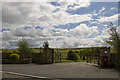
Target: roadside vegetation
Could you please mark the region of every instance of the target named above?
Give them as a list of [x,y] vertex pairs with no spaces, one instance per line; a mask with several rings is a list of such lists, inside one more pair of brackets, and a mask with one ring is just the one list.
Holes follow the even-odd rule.
[[[116,56],[116,61],[115,59],[117,66],[118,69],[120,65],[120,34],[117,26],[114,26],[112,22],[110,22],[110,27],[109,25],[110,34],[109,32],[110,35],[109,40],[106,41],[106,43],[110,45],[112,47],[113,51],[114,52]],[[119,70],[120,70],[120,69],[119,68]]]
[[19,41],[18,44],[18,50],[17,48],[18,53],[20,53],[21,58],[30,58],[30,53],[32,53],[32,49],[30,49],[30,47],[26,40],[24,39],[23,39]]
[[[74,49],[76,48],[71,49],[73,48],[67,49],[58,49],[54,48],[54,53],[58,54],[58,57],[60,53],[61,55],[61,62],[90,62],[97,61],[96,58],[92,57],[95,56],[97,56],[97,49],[101,48],[99,47],[91,47],[89,48],[78,48]],[[2,52],[5,53],[19,53],[18,50],[19,49],[2,49]],[[32,53],[43,53],[43,49],[45,48],[41,47],[39,48],[30,48],[32,51]],[[68,54],[70,51],[74,52],[72,53],[76,55],[77,59],[73,59],[73,60],[68,59]]]

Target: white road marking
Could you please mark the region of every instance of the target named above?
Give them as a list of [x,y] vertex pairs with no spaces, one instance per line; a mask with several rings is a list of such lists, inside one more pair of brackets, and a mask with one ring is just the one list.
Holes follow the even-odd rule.
[[46,77],[36,76],[24,74],[12,72],[2,71],[0,71],[0,72],[8,74],[16,75],[21,76],[33,78],[36,78],[46,80],[53,80]]

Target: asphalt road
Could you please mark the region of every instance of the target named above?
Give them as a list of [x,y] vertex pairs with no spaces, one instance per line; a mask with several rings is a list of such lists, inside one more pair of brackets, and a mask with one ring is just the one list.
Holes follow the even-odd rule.
[[[97,67],[92,66],[83,62],[72,62],[70,63],[63,63],[47,64],[43,65],[35,64],[6,64],[2,65],[3,72],[4,71],[19,73],[28,75],[39,76],[53,78],[118,78],[118,72],[114,69],[100,69]],[[9,77],[9,75],[7,76],[8,75],[3,75],[3,78]]]

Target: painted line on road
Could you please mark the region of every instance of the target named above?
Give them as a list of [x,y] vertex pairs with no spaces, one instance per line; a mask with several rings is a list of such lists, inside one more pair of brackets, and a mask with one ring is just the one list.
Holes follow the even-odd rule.
[[45,80],[54,80],[47,77],[36,76],[24,74],[12,72],[2,71],[0,71],[1,72],[3,73],[15,75],[27,77],[40,79]]

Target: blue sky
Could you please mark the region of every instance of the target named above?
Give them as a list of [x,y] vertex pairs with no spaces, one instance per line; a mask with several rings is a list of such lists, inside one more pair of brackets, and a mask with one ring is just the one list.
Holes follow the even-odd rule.
[[111,20],[116,27],[118,24],[118,3],[116,2],[67,2],[62,2],[60,1],[56,2],[42,2],[38,3],[32,2],[34,3],[25,2],[21,3],[19,2],[15,3],[13,2],[9,2],[3,3],[2,10],[2,24],[3,22],[2,28],[0,31],[2,38],[3,42],[1,44],[3,45],[2,48],[17,48],[17,43],[21,38],[25,38],[32,47],[41,47],[44,41],[48,41],[50,45],[50,47],[56,48],[73,48],[86,47],[101,46],[105,46],[104,41],[109,38],[108,30],[107,26],[109,26]]

